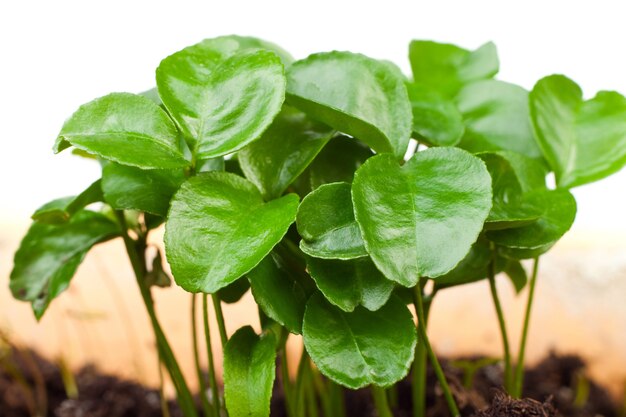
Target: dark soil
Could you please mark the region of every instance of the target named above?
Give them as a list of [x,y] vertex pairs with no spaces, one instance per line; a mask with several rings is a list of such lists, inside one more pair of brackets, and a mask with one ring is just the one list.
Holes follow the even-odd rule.
[[[138,384],[100,373],[93,367],[85,367],[75,377],[79,395],[73,399],[68,398],[59,367],[29,351],[8,350],[0,358],[0,417],[29,417],[35,415],[50,417],[162,417],[159,392]],[[617,407],[607,392],[584,375],[585,364],[579,357],[550,355],[534,368],[527,371],[523,400],[513,400],[501,391],[502,373],[500,365],[488,365],[477,370],[472,381],[472,388],[463,387],[464,372],[457,362],[443,361],[443,366],[463,416],[488,417],[556,416],[571,417],[618,417],[619,413]],[[375,417],[369,390],[346,391],[346,403],[347,417]],[[433,373],[429,370],[427,398],[428,417],[445,417],[449,415],[440,389]],[[397,402],[394,407],[394,417],[411,417],[411,394],[408,379],[397,384]],[[277,382],[271,417],[285,417],[281,393]],[[168,405],[171,417],[182,417],[174,402],[170,401]],[[467,363],[479,358],[465,358]],[[36,412],[44,407],[46,412]]]

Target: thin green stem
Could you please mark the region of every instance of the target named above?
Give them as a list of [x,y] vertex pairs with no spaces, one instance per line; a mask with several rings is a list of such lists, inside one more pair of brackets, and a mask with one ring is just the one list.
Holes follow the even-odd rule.
[[534,297],[536,283],[538,274],[539,258],[535,258],[534,262],[532,275],[529,284],[529,291],[523,326],[517,362],[515,372],[515,379],[514,388],[512,394],[513,397],[517,398],[521,397],[523,391],[524,377],[524,370],[525,352],[527,341],[532,305]]
[[[425,416],[426,410],[426,398],[427,352],[424,343],[417,342],[415,352],[415,356],[412,369],[412,385],[411,383],[413,406],[413,417],[421,417]],[[423,299],[425,320],[424,326],[427,331],[428,321],[432,301],[439,288],[435,287],[427,299]],[[420,285],[415,291],[423,291],[424,286]],[[415,308],[417,312],[417,304]]]
[[504,355],[504,386],[508,393],[512,392],[512,381],[511,358],[509,340],[504,315],[498,294],[495,281],[495,255],[489,265],[488,279],[492,298],[497,315],[499,327],[503,345]]
[[208,298],[207,294],[203,294],[202,300],[203,302],[203,321],[208,361],[208,369],[214,409],[214,416],[219,417],[220,415],[220,402],[219,389],[216,376],[214,360],[211,341],[211,335],[209,322],[208,303]]
[[414,301],[416,308],[416,312],[418,320],[417,326],[418,332],[426,349],[437,378],[441,386],[449,410],[453,417],[459,417],[460,413],[452,394],[444,373],[438,360],[430,344],[426,330],[426,317],[424,307],[422,292],[419,286],[416,286],[414,293]]
[[224,349],[228,340],[227,332],[226,330],[222,307],[221,302],[218,295],[214,293],[215,294],[211,294],[213,304],[216,315],[220,336],[222,347]]
[[193,293],[191,295],[191,318],[193,354],[195,367],[197,375],[200,393],[200,397],[203,411],[205,417],[214,416],[213,411],[210,407],[207,395],[207,389],[200,362],[198,342],[197,320],[196,317],[196,306],[197,294]]
[[158,355],[158,364],[159,386],[159,392],[162,417],[170,417],[170,412],[169,408],[164,392],[164,383],[163,368],[162,370],[163,365],[160,353]]
[[285,399],[285,406],[288,417],[295,417],[293,406],[293,402],[292,393],[293,391],[290,380],[286,344],[286,339],[283,345],[280,353],[281,359],[281,380],[283,388]]
[[382,388],[372,385],[371,388],[372,395],[374,402],[374,404],[378,414],[378,417],[393,417],[393,414],[390,409],[387,396],[386,391]]

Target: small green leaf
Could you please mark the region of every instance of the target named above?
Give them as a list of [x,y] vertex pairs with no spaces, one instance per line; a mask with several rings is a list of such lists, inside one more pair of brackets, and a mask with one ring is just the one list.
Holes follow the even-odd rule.
[[415,286],[421,276],[435,278],[449,271],[465,257],[481,231],[492,205],[491,179],[483,161],[464,151],[454,148],[432,148],[416,154],[404,166],[400,166],[390,155],[379,155],[370,159],[356,172],[352,190],[355,217],[360,227],[367,250],[378,268],[387,278],[407,287]]
[[14,258],[14,267],[10,276],[10,288],[15,298],[31,302],[34,313],[38,320],[42,317],[50,302],[66,289],[76,270],[91,247],[96,244],[118,236],[120,232],[118,226],[106,216],[90,211],[82,210],[77,212],[65,223],[58,225],[51,225],[34,222],[23,239]]
[[180,170],[146,170],[114,163],[109,163],[104,166],[102,174],[102,188],[106,202],[116,209],[125,209],[142,211],[165,217],[169,207],[170,200],[185,179],[184,171]]
[[187,291],[213,293],[241,277],[257,265],[283,237],[295,219],[298,203],[297,195],[291,194],[264,204],[261,194],[252,183],[234,174],[223,172],[207,172],[191,178],[184,183],[172,199],[165,231],[166,254],[176,282]]
[[267,50],[247,47],[229,37],[209,39],[184,49],[164,59],[159,66],[156,74],[158,90],[163,103],[180,127],[197,159],[204,159],[225,155],[240,149],[260,137],[280,110],[285,94],[285,81],[283,65],[277,55]]
[[224,394],[227,410],[230,417],[270,417],[270,403],[275,374],[276,348],[277,340],[273,333],[269,332],[259,337],[249,325],[239,329],[229,340],[225,347],[224,356]]
[[300,284],[289,269],[285,267],[284,262],[281,257],[273,252],[247,274],[255,301],[266,315],[288,329],[293,334],[302,334],[302,323],[305,307],[308,297],[305,290]]
[[459,145],[463,149],[473,152],[508,150],[516,152],[531,158],[542,158],[542,154],[535,140],[530,119],[528,104],[528,92],[522,88],[516,85],[495,80],[486,80],[470,84],[463,88],[456,98],[458,107],[463,116],[465,125],[465,133]]
[[405,377],[413,360],[417,338],[414,322],[408,309],[398,298],[394,297],[378,311],[372,312],[361,307],[356,308],[354,312],[347,313],[331,305],[318,293],[310,298],[305,312],[303,328],[304,344],[314,363],[323,374],[334,381],[350,389],[358,389],[370,384],[386,387],[391,385]]
[[163,288],[171,286],[171,278],[168,273],[164,270],[163,265],[163,261],[161,251],[157,249],[156,255],[152,261],[152,267],[146,275],[145,279],[147,287],[155,286]]
[[174,124],[163,110],[148,98],[128,93],[112,93],[81,106],[65,123],[57,139],[54,149],[57,153],[73,144],[77,148],[96,155],[104,159],[145,169],[156,168],[169,169],[186,167],[190,164],[184,157],[178,142],[178,133]]
[[93,203],[103,201],[101,185],[101,181],[97,180],[79,195],[74,197],[67,197],[54,200],[44,205],[35,211],[31,218],[35,221],[48,224],[61,224],[66,222],[78,211]]
[[382,307],[389,299],[394,288],[393,282],[388,280],[376,267],[369,257],[350,260],[329,260],[310,257],[307,260],[307,269],[326,299],[344,311],[351,312],[360,304],[370,311],[375,311]]
[[571,188],[602,179],[620,170],[626,163],[626,98],[616,92],[602,91],[589,101],[583,101],[581,88],[575,83],[563,75],[552,75],[537,82],[530,95],[530,111],[538,142],[545,157],[554,171],[559,187]]
[[448,97],[453,97],[464,85],[474,81],[491,78],[499,71],[499,62],[495,45],[490,42],[483,45],[473,52],[451,44],[438,43],[430,41],[421,41],[415,40],[410,43],[409,50],[409,57],[415,82],[422,84],[439,92]]
[[266,199],[271,199],[279,197],[313,160],[330,139],[334,133],[332,129],[322,124],[312,121],[303,113],[289,106],[284,106],[282,111],[261,138],[240,151],[238,155],[240,165],[247,178],[257,186]]
[[508,276],[513,285],[515,289],[516,293],[520,293],[526,285],[528,278],[526,272],[520,262],[516,260],[508,260],[508,261],[504,269],[505,274]]
[[287,89],[289,102],[312,117],[340,131],[355,137],[365,142],[378,152],[391,152],[401,159],[405,154],[411,134],[411,107],[403,79],[387,64],[359,54],[336,52],[314,54],[303,60],[295,62],[287,71]]
[[221,301],[228,304],[232,304],[237,302],[246,294],[250,287],[248,280],[244,277],[243,277],[222,288],[217,293],[220,300]]

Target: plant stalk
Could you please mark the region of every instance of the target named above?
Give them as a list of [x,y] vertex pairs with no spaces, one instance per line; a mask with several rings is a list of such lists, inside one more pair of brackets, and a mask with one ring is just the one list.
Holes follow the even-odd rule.
[[372,385],[371,388],[372,395],[377,412],[379,417],[393,417],[388,401],[387,395],[385,389]]
[[192,343],[194,362],[196,370],[200,393],[200,397],[204,416],[209,417],[214,415],[213,411],[210,407],[207,395],[207,389],[200,362],[198,342],[197,320],[196,317],[196,308],[197,294],[193,293],[191,295],[191,315],[192,337]]
[[222,309],[221,302],[218,295],[214,293],[215,294],[211,294],[213,304],[216,315],[220,336],[223,351],[228,340],[227,331],[226,332],[225,322]]
[[489,275],[488,277],[490,288],[492,298],[497,315],[499,327],[503,345],[504,357],[504,386],[507,392],[511,393],[513,389],[513,385],[510,348],[509,340],[504,315],[496,287],[495,276],[495,257],[494,255],[489,265]]
[[214,416],[219,417],[220,415],[220,405],[219,388],[217,382],[213,353],[212,349],[208,310],[208,298],[207,294],[203,294],[202,300],[203,302],[203,321],[206,345],[208,360],[208,369],[214,409]]
[[[413,411],[413,417],[421,417],[425,416],[426,410],[426,395],[427,361],[427,352],[424,343],[417,342],[415,352],[415,356],[412,369],[412,382],[411,387],[412,391]],[[436,286],[430,295],[427,299],[423,299],[425,320],[424,326],[427,331],[429,314],[433,299],[438,290]],[[420,285],[418,290],[424,292],[424,286]],[[416,303],[413,304],[417,312],[418,307]]]

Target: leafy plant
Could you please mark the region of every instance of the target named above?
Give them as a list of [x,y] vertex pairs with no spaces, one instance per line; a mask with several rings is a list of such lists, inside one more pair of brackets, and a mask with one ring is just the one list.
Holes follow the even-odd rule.
[[[114,93],[81,106],[65,123],[54,146],[55,153],[71,147],[101,162],[103,176],[79,195],[49,202],[33,214],[33,223],[17,252],[9,286],[16,298],[30,302],[37,319],[66,288],[91,246],[122,237],[154,332],[160,360],[173,382],[183,414],[190,417],[198,416],[190,390],[158,320],[152,301],[152,287],[171,283],[160,253],[148,260],[147,235],[155,228],[165,223],[165,255],[177,285],[192,294],[193,345],[204,415],[218,417],[226,409],[231,416],[268,416],[278,356],[289,417],[317,416],[318,399],[326,415],[344,415],[340,385],[350,389],[372,386],[373,399],[381,416],[392,416],[387,390],[412,371],[414,416],[424,415],[426,358],[430,358],[452,415],[460,414],[429,340],[427,326],[430,307],[440,290],[481,280],[488,281],[503,339],[504,386],[512,395],[521,396],[525,347],[540,257],[568,231],[576,215],[576,203],[569,189],[613,174],[626,164],[626,98],[614,92],[603,92],[586,102],[578,85],[561,75],[549,76],[539,81],[530,93],[518,86],[493,79],[500,67],[495,46],[489,43],[474,51],[428,41],[412,41],[408,50],[414,77],[410,81],[395,65],[350,52],[317,53],[298,61],[274,44],[254,38],[227,36],[200,42],[164,59],[156,71],[157,89],[142,94]],[[496,285],[496,274],[508,274],[518,293],[527,285],[529,290],[521,347],[514,363]],[[221,302],[236,302],[249,288],[259,307],[261,334],[246,326],[228,338]],[[208,294],[212,300],[224,353],[224,400],[218,392],[210,335]],[[290,381],[285,348],[288,334],[302,334],[305,347],[295,381]],[[209,380],[205,382],[199,363],[196,294],[202,294],[203,330],[208,346]],[[535,259],[530,280],[521,264],[522,259]],[[547,188],[546,175],[556,174],[556,189]],[[418,319],[416,324],[407,305],[412,304]]]

